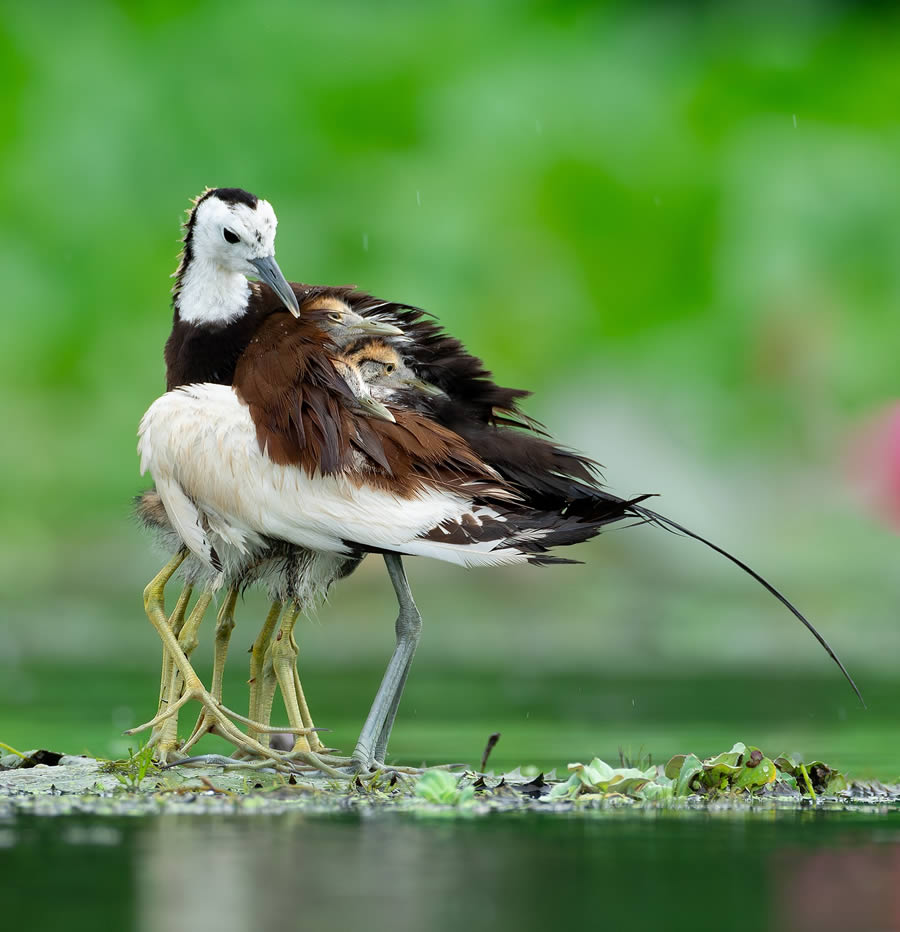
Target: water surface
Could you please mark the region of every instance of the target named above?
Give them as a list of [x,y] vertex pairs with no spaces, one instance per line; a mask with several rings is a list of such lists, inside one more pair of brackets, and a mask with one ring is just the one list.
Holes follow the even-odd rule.
[[896,812],[881,815],[809,811],[796,812],[617,812],[586,816],[498,815],[475,819],[419,818],[407,815],[239,817],[165,816],[155,819],[21,818],[0,827],[0,872],[3,878],[5,927],[131,930],[186,929],[222,932],[302,928],[422,930],[555,929],[578,923],[614,929],[700,929],[875,930],[896,928],[896,882],[900,868],[900,818]]

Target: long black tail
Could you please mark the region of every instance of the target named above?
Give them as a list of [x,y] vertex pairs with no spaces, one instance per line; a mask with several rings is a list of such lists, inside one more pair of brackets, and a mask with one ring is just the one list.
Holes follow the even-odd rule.
[[867,707],[860,691],[842,662],[825,639],[805,616],[777,589],[758,573],[740,559],[698,534],[656,512],[635,503],[631,508],[648,521],[674,533],[680,533],[701,543],[718,553],[737,566],[754,579],[787,608],[812,634],[836,664],[853,689],[863,707]]

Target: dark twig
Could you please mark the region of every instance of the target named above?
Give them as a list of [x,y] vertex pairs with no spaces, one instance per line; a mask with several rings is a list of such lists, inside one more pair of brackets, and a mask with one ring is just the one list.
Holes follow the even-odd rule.
[[480,771],[484,772],[490,755],[502,735],[499,733],[493,733],[488,738],[481,760],[480,767]]

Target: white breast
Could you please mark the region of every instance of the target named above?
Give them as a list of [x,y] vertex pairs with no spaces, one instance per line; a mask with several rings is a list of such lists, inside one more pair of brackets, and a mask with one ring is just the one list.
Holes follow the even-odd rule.
[[[455,520],[474,509],[470,500],[440,488],[425,489],[410,500],[352,480],[346,475],[308,475],[300,468],[275,464],[260,450],[249,411],[228,385],[201,384],[182,387],[157,399],[143,417],[138,435],[142,472],[150,470],[171,519],[192,552],[209,562],[210,547],[251,551],[264,548],[264,537],[280,539],[301,547],[341,554],[351,553],[344,540],[368,547],[429,556],[463,565],[487,565],[523,561],[523,554],[498,542],[458,545],[417,539],[446,520]],[[500,518],[494,510],[481,507],[474,510]]]

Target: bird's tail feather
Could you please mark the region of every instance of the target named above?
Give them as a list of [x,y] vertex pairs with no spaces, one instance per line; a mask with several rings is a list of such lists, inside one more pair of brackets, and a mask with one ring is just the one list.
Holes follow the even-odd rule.
[[845,666],[825,639],[813,625],[780,591],[752,568],[740,559],[709,540],[672,520],[648,508],[638,505],[632,505],[634,512],[644,517],[647,521],[673,533],[682,534],[703,544],[727,559],[753,578],[790,611],[812,634],[836,664],[853,689],[865,709],[866,705],[860,691]]

